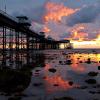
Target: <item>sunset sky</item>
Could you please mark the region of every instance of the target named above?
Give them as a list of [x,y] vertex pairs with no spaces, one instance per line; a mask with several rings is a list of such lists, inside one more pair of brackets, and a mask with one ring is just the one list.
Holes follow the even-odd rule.
[[72,38],[73,37],[75,39],[79,39],[79,38],[87,40],[87,39],[96,38],[97,36],[100,32],[100,27],[99,29],[100,23],[100,0],[4,0],[0,0],[0,9],[4,10],[5,6],[5,1],[6,1],[7,14],[8,13],[13,16],[21,15],[25,15],[29,17],[31,21],[32,25],[32,29],[38,32],[41,31],[45,31],[47,36],[51,36],[56,39]]

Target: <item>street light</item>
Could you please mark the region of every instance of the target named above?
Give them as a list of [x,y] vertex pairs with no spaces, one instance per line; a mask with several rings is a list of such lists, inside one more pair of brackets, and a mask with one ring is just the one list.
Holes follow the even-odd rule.
[[6,0],[4,0],[4,8],[5,14],[7,9],[6,4]]
[[5,13],[7,9],[6,4],[6,0],[0,0],[0,10],[4,11]]

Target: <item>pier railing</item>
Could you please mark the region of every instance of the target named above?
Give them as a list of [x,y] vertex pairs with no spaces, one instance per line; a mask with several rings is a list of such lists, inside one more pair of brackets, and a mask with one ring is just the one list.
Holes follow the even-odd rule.
[[10,15],[5,12],[1,10],[0,11],[1,15],[2,14],[15,21],[18,22],[18,19],[15,17],[10,16]]

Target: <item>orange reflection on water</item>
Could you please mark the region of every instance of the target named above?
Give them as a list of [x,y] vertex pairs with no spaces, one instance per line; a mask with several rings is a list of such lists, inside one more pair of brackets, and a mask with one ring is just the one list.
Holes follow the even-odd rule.
[[85,67],[81,65],[76,64],[72,64],[71,66],[74,71],[84,72],[85,71]]
[[54,76],[50,76],[52,77],[47,76],[45,80],[46,88],[48,93],[54,92],[57,91],[62,91],[70,89],[76,86],[79,86],[77,85],[71,85],[73,86],[69,85],[68,80],[64,80],[60,75],[56,75]]
[[49,64],[45,64],[44,70],[47,71],[49,68],[50,70],[50,65]]
[[84,62],[88,60],[90,57],[91,61],[95,62],[99,62],[100,60],[100,54],[94,53],[95,54],[90,53],[92,54],[87,54],[84,53],[80,54],[74,54],[70,55],[72,60],[73,60],[73,63],[78,63],[80,61]]
[[74,71],[85,72],[86,68],[83,63],[84,63],[89,60],[87,59],[90,59],[91,63],[96,62],[98,64],[100,61],[100,54],[94,53],[95,54],[90,53],[92,54],[88,54],[80,53],[82,54],[74,53],[76,54],[71,54],[70,57],[71,60],[72,58],[72,65],[71,66]]

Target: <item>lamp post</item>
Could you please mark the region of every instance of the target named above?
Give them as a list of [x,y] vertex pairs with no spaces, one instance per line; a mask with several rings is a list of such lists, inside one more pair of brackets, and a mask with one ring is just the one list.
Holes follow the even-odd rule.
[[6,1],[6,0],[4,0],[4,8],[5,14],[7,10]]
[[6,13],[7,9],[6,2],[6,0],[0,0],[0,10],[1,10]]
[[3,0],[1,0],[0,3],[0,10],[2,10],[2,8]]

